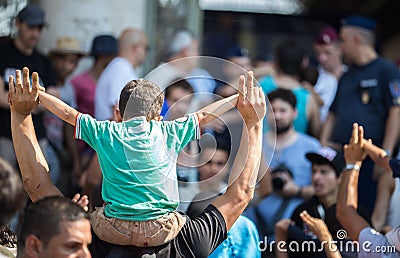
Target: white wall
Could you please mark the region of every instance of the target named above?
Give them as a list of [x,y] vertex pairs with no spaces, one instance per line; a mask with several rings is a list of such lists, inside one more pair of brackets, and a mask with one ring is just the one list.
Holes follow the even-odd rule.
[[50,26],[44,30],[39,44],[39,48],[46,53],[51,48],[54,46],[57,38],[63,36],[69,36],[76,37],[80,42],[83,49],[89,51],[93,37],[101,33],[108,33],[117,37],[122,30],[127,27],[133,26],[145,30],[146,0],[50,0],[38,0],[31,2],[36,2],[46,11],[46,18]]

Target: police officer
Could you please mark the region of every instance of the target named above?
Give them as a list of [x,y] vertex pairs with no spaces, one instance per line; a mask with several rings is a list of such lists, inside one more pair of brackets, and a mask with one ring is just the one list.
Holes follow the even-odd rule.
[[[376,25],[375,21],[365,17],[353,15],[343,19],[340,34],[342,51],[345,59],[350,65],[349,70],[342,77],[339,83],[337,93],[322,132],[321,139],[322,144],[327,145],[330,139],[340,147],[350,138],[352,123],[356,122],[365,127],[365,137],[384,149],[390,154],[396,144],[400,119],[400,74],[396,66],[390,62],[378,56],[374,48],[375,39],[374,32]],[[372,212],[376,194],[376,178],[380,172],[371,160],[366,160],[361,169],[359,182],[359,201]]]

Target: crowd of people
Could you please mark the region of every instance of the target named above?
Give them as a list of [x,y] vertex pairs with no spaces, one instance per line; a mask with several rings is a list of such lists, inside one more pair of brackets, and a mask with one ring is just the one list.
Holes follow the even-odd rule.
[[[0,119],[0,191],[0,257],[400,257],[400,210],[396,204],[400,199],[398,147],[400,118],[400,73],[396,65],[379,56],[374,47],[376,22],[370,18],[354,15],[343,18],[339,33],[331,26],[322,28],[314,39],[315,65],[294,38],[279,43],[272,60],[253,67],[248,50],[236,45],[227,50],[219,72],[209,71],[199,63],[199,41],[189,30],[178,30],[167,39],[163,51],[164,61],[142,79],[138,69],[144,62],[149,46],[146,32],[133,27],[124,29],[119,36],[99,35],[93,38],[90,54],[83,51],[78,40],[72,37],[60,37],[46,56],[37,50],[38,39],[47,24],[44,11],[32,3],[19,12],[15,21],[17,36],[0,38]],[[93,63],[86,71],[76,73],[79,60],[86,56],[92,57]],[[358,249],[348,247],[358,242]]]

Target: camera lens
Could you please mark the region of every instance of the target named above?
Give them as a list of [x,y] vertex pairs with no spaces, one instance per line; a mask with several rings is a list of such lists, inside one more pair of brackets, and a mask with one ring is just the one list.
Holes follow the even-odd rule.
[[273,189],[276,191],[280,191],[282,190],[285,183],[284,179],[283,179],[280,177],[274,177],[272,180]]

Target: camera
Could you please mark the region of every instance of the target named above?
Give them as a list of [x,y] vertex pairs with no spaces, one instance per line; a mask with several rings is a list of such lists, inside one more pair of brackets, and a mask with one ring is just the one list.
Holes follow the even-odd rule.
[[282,177],[278,175],[281,173],[288,173],[290,177],[292,177],[292,173],[290,169],[289,169],[283,164],[281,164],[276,167],[276,168],[272,170],[271,174],[275,176],[272,177],[272,182],[273,190],[276,191],[281,191],[283,188],[286,182],[286,180]]

